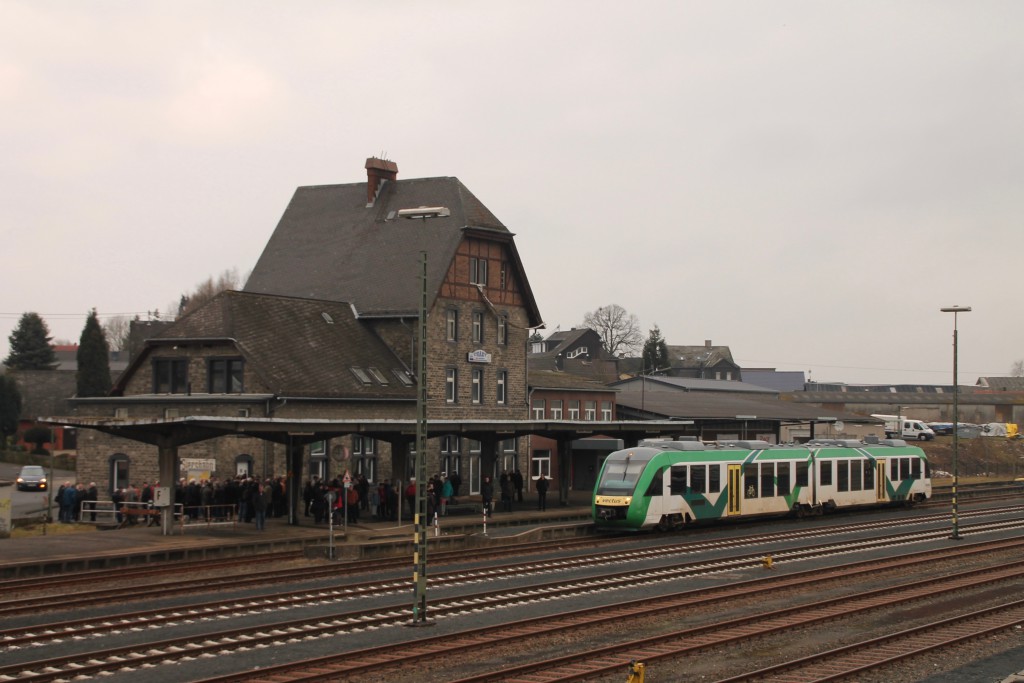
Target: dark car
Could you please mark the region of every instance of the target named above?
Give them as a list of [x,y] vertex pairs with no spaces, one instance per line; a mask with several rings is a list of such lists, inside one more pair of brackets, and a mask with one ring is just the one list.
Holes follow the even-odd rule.
[[936,435],[951,435],[953,432],[953,423],[949,422],[930,422],[926,424],[934,431]]
[[35,466],[29,465],[23,467],[16,481],[18,490],[47,490],[47,481],[44,469],[40,466]]

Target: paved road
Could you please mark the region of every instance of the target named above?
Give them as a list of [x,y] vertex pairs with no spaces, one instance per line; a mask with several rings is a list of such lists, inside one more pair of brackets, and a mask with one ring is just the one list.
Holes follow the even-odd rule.
[[[32,517],[40,517],[46,506],[48,498],[52,505],[52,490],[44,492],[36,491],[20,491],[12,484],[12,518],[17,519]],[[22,466],[18,464],[0,462],[0,480],[14,482]],[[65,470],[54,470],[53,475],[54,480],[61,482],[67,480],[73,481],[76,473]],[[54,518],[58,512],[53,510]]]

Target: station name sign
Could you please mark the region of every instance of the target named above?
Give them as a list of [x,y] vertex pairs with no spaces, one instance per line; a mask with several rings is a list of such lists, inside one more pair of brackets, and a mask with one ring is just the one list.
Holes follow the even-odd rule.
[[492,355],[481,349],[479,349],[468,353],[467,360],[471,363],[491,363],[492,359]]

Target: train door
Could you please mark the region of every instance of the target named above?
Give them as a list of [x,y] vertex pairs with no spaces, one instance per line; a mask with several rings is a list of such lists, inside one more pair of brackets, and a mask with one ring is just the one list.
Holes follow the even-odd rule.
[[728,504],[727,515],[739,515],[741,511],[742,488],[741,465],[728,465]]
[[876,463],[876,497],[879,502],[888,500],[886,484],[885,462],[879,459]]

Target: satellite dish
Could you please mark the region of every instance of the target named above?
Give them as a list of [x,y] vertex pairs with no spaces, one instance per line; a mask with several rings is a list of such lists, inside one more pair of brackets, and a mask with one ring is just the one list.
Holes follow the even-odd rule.
[[837,432],[840,432],[844,430],[845,426],[843,422],[838,420],[834,423],[834,427]]

